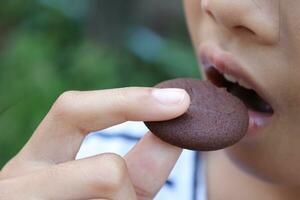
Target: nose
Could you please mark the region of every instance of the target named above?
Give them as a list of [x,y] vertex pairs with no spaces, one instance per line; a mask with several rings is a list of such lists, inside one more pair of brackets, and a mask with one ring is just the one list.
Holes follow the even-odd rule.
[[264,0],[260,4],[255,0],[202,0],[201,3],[202,8],[207,15],[214,20],[217,25],[224,26],[228,30],[235,34],[242,35],[249,38],[250,37],[255,39],[256,41],[267,44],[273,44],[279,41],[279,0],[266,1]]

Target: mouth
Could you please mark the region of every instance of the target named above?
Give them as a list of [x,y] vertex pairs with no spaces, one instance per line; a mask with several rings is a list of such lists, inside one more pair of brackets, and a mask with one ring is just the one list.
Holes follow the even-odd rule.
[[255,132],[259,129],[263,127],[269,122],[272,117],[274,113],[273,108],[269,102],[263,98],[264,94],[260,91],[262,91],[241,67],[233,58],[232,56],[227,53],[219,51],[213,51],[203,50],[200,55],[200,59],[207,79],[211,82],[218,87],[226,88],[227,91],[237,97],[245,104],[248,109],[249,117],[249,126],[248,133]]

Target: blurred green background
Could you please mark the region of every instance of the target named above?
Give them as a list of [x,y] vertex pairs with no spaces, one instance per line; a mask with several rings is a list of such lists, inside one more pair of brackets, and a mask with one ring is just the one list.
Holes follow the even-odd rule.
[[3,0],[0,7],[0,151],[0,167],[19,151],[34,131],[55,100],[65,90],[89,90],[129,86],[151,86],[163,80],[178,77],[199,77],[199,72],[187,32],[182,9],[181,0],[128,0],[124,1],[118,0],[29,0],[25,1],[15,0]]

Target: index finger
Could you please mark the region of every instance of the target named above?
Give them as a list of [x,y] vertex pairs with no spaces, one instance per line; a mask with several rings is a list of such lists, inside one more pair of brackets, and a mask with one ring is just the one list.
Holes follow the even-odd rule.
[[132,88],[124,88],[98,91],[78,92],[70,92],[66,93],[59,98],[38,128],[19,156],[23,160],[40,161],[54,163],[59,163],[75,159],[75,157],[86,134],[93,131],[103,129],[129,120],[134,121],[152,121],[165,120],[177,117],[185,112],[189,106],[190,100],[188,95],[184,90],[178,89],[166,89],[144,88],[130,87]]

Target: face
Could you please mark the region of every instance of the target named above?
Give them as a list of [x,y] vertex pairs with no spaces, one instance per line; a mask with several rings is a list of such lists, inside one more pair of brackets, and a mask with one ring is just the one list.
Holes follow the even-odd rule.
[[227,150],[228,155],[236,165],[255,176],[274,183],[293,186],[300,186],[300,73],[300,1],[290,0],[184,0],[186,15],[192,41],[197,54],[204,77],[219,86],[225,87],[232,93],[240,98],[247,105],[250,117],[248,134],[242,141]]

